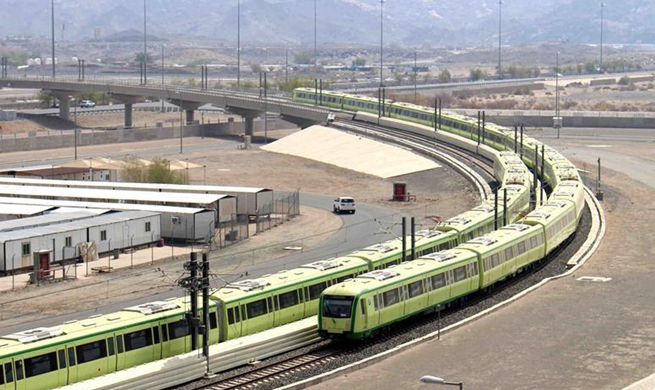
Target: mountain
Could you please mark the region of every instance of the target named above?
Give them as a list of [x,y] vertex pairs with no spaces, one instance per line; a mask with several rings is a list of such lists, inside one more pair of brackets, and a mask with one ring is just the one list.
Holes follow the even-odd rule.
[[[490,0],[384,0],[384,44],[399,45],[460,46],[464,45],[493,46],[498,43],[499,2]],[[502,0],[502,41],[505,46],[546,41],[568,41],[578,43],[597,43],[600,38],[601,12],[599,0],[542,0],[538,2]],[[148,35],[188,35],[209,37],[234,42],[237,37],[237,0],[146,0]],[[298,45],[314,45],[314,2],[310,0],[241,0],[241,42],[283,46]],[[95,28],[99,28],[104,38],[126,30],[143,31],[143,2],[131,0],[96,0],[89,2],[54,0],[56,36],[68,40],[92,40]],[[380,0],[317,0],[317,37],[319,45],[380,44]],[[603,6],[604,43],[655,43],[655,24],[649,22],[655,17],[655,3],[643,0],[625,0]],[[0,36],[17,35],[50,36],[51,26],[50,2],[42,0],[2,0],[3,11],[0,15]]]

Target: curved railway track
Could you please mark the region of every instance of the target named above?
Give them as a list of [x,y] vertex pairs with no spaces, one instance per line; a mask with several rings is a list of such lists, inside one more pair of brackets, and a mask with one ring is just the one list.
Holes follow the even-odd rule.
[[[422,136],[367,123],[352,120],[338,119],[334,123],[334,127],[366,135],[412,149],[415,152],[445,162],[469,178],[478,189],[482,199],[486,199],[491,193],[490,184],[495,183],[493,163],[489,160],[479,155],[435,139],[430,137]],[[459,167],[453,167],[453,159],[457,161]],[[437,144],[439,149],[434,148]]]

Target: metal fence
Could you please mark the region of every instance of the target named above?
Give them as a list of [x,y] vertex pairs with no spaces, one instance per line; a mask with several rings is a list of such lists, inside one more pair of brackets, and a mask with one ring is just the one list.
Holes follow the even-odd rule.
[[276,199],[269,203],[264,205],[257,210],[255,218],[256,226],[256,234],[260,233],[294,218],[300,214],[300,199],[299,190],[286,196]]

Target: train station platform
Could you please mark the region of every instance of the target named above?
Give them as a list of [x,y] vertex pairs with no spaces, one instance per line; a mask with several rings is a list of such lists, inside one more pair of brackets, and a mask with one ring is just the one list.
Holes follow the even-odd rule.
[[313,126],[285,137],[260,149],[268,151],[296,156],[384,178],[388,178],[440,167],[438,163],[402,148],[350,133],[323,126]]

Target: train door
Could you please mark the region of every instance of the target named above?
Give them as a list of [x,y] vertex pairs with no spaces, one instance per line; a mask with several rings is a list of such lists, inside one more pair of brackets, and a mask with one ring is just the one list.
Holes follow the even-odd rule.
[[14,368],[14,390],[29,390],[26,383],[24,369],[23,364],[23,360],[14,360],[13,364]]
[[68,367],[68,383],[74,383],[78,381],[78,372],[76,356],[74,347],[67,347],[66,350],[66,355]]
[[117,371],[116,362],[116,356],[117,358],[116,351],[115,340],[113,334],[106,339],[107,345],[107,373],[111,373]]
[[123,369],[126,368],[125,357],[125,353],[123,339],[123,335],[121,334],[117,334],[115,338],[116,344],[116,370],[118,371]]
[[58,387],[64,386],[68,384],[68,366],[66,356],[66,351],[65,346],[57,350],[57,354],[59,373],[58,379],[59,379],[58,383]]
[[0,362],[0,390],[15,390],[15,380],[14,382],[15,377],[13,367],[11,360],[4,360]]

